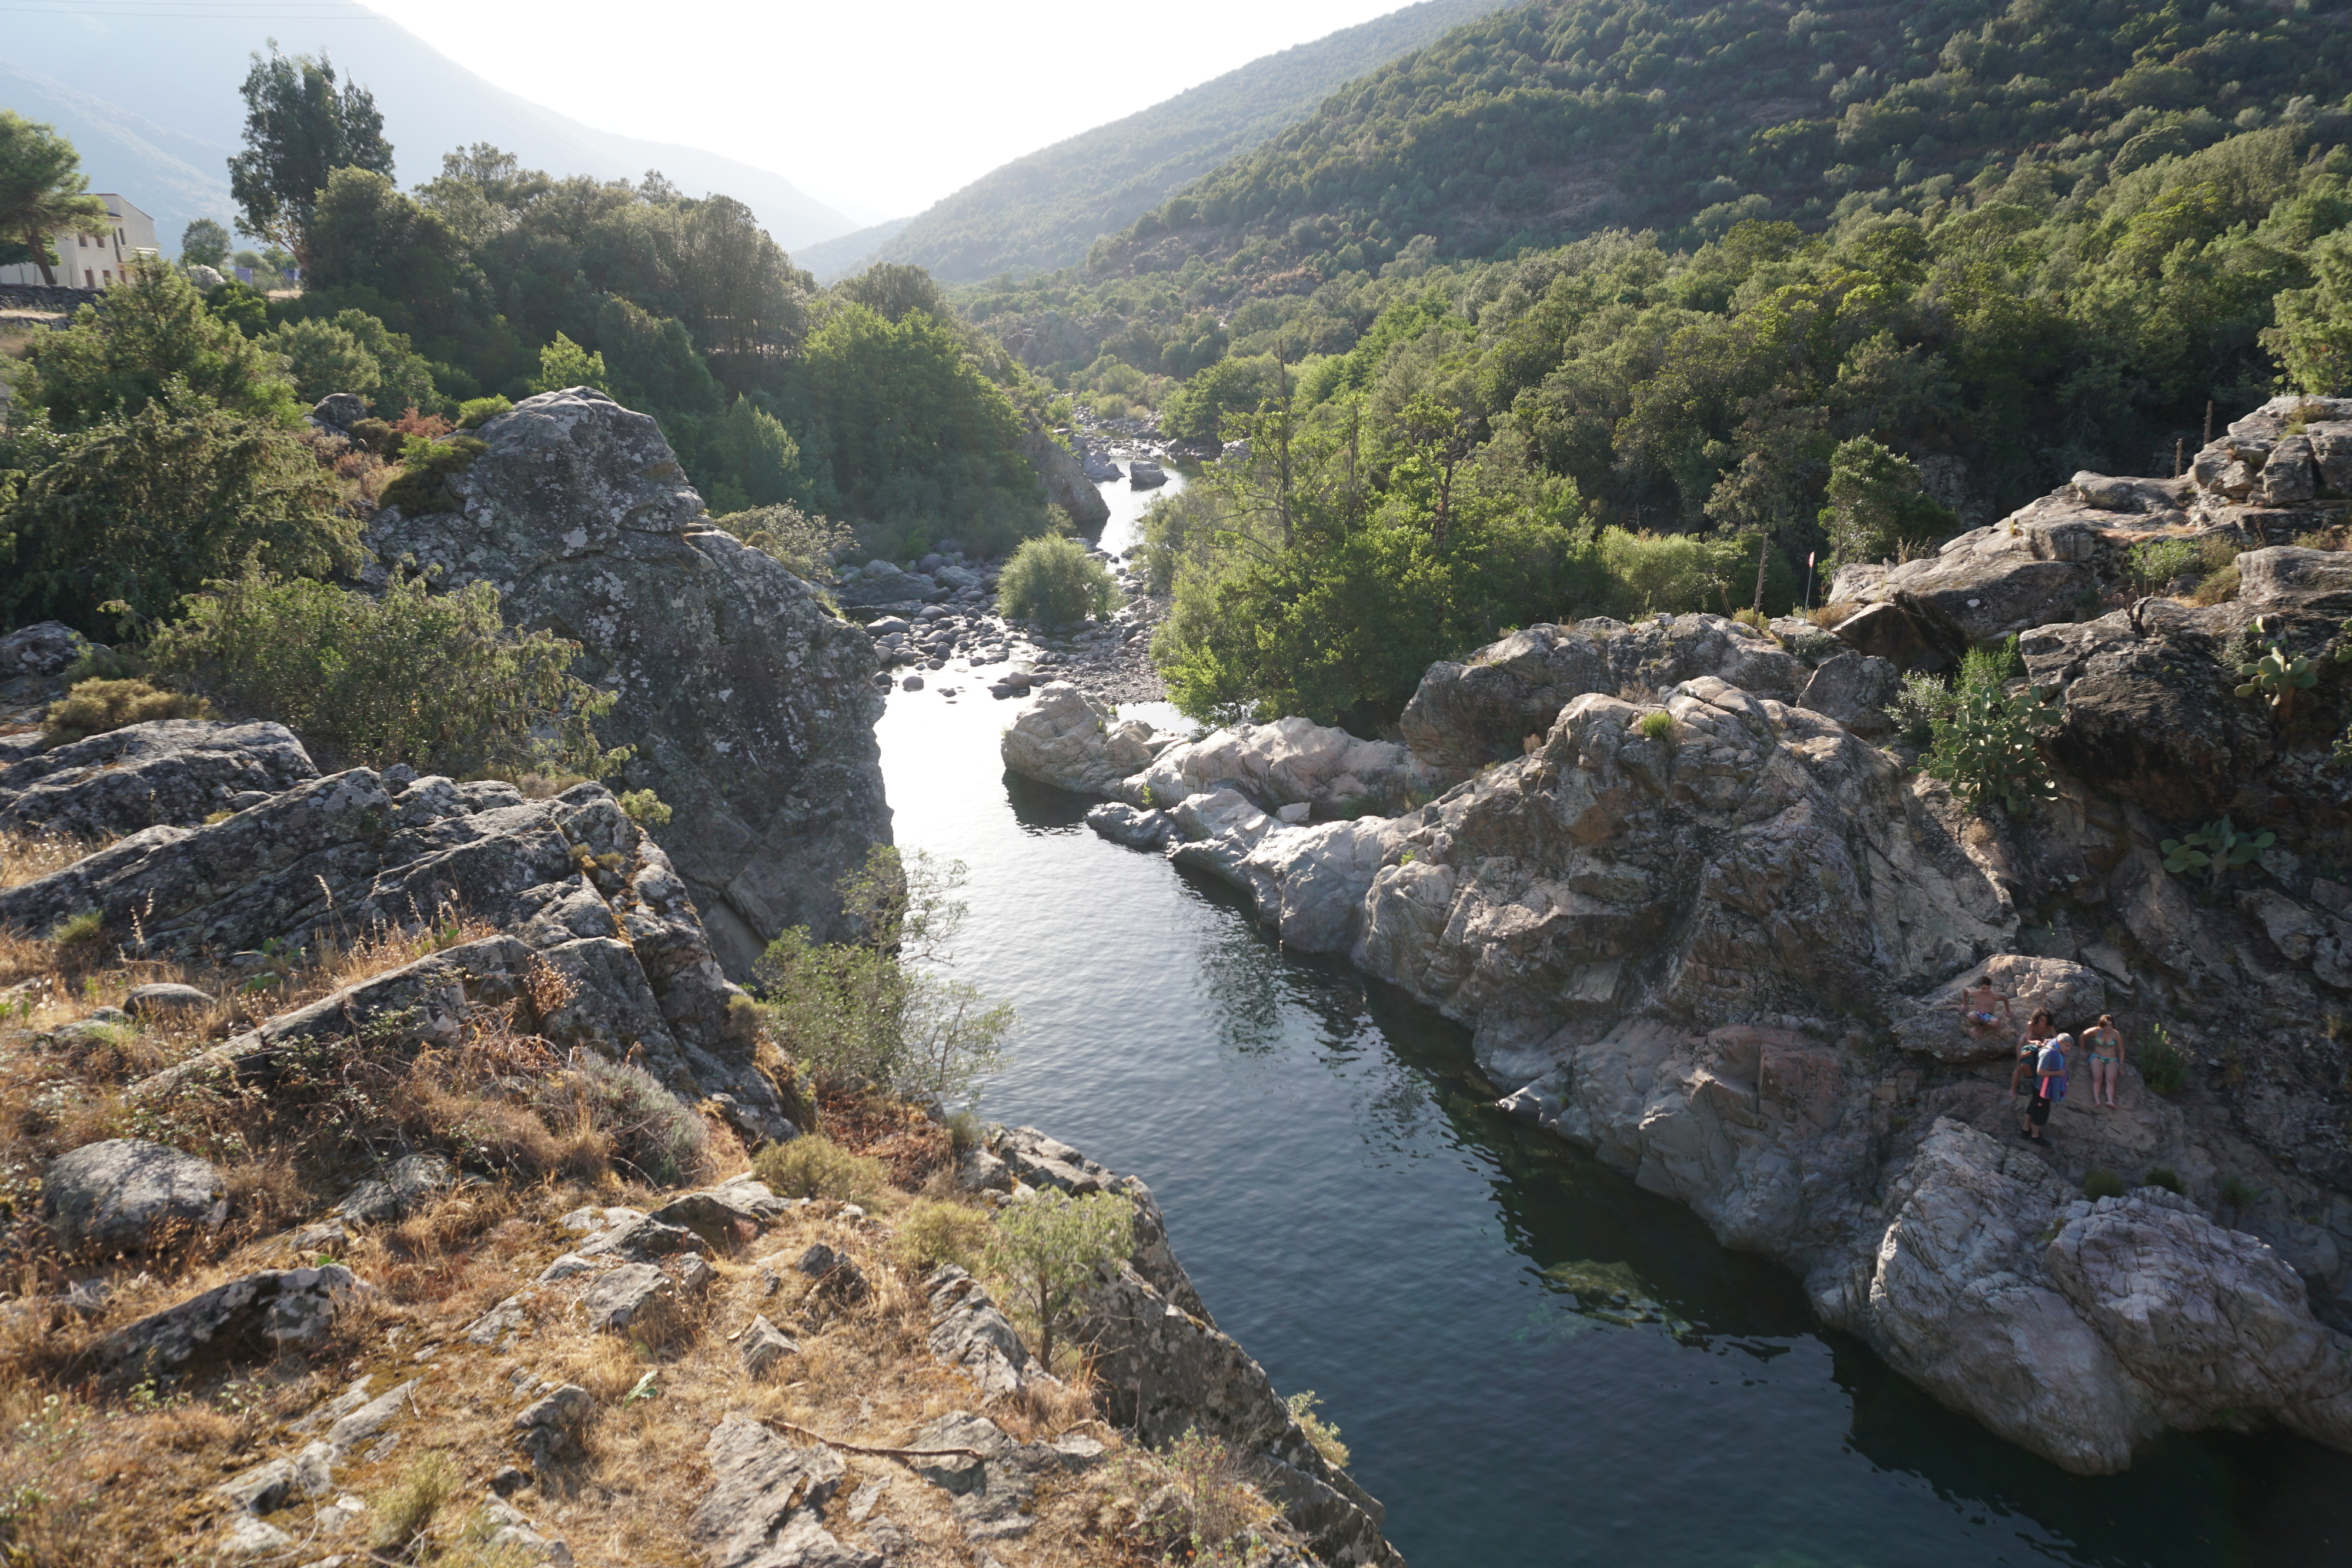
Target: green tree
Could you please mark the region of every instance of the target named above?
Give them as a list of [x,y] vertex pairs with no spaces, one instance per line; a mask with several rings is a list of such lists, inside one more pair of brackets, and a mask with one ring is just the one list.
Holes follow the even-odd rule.
[[587,350],[559,331],[552,341],[540,350],[540,372],[530,384],[532,392],[545,392],[581,385],[609,392],[606,368],[602,354]]
[[350,331],[328,319],[309,319],[283,323],[263,340],[269,349],[283,358],[299,398],[310,403],[332,392],[351,392],[373,402],[383,379],[382,365]]
[[188,600],[184,617],[157,632],[146,650],[152,665],[234,714],[277,720],[293,729],[325,764],[380,768],[403,762],[422,771],[513,777],[529,769],[603,777],[628,758],[627,748],[608,752],[597,740],[592,723],[617,700],[570,674],[580,646],[545,632],[522,633],[504,624],[495,587],[478,581],[448,594],[432,594],[425,579],[396,573],[380,596],[251,570]]
[[920,310],[943,322],[954,319],[954,312],[930,274],[922,267],[886,262],[870,267],[863,272],[833,285],[834,295],[866,306],[894,323],[902,320],[910,311]]
[[2283,291],[2275,297],[2276,324],[2262,332],[2262,343],[2285,366],[2285,379],[2294,388],[2313,395],[2337,395],[2352,388],[2352,233],[2338,232],[2315,244],[2307,256],[2315,284],[2309,288]]
[[1862,436],[1842,443],[1832,455],[1826,504],[1819,518],[1831,536],[1834,566],[1888,559],[1906,546],[1915,549],[1939,540],[1958,529],[1958,515],[1926,494],[1916,465],[1868,437]]
[[219,267],[227,256],[232,238],[225,226],[211,218],[197,218],[185,226],[182,238],[181,259],[187,264]]
[[310,264],[310,230],[318,202],[335,171],[353,167],[388,177],[393,170],[393,147],[383,139],[382,117],[370,92],[355,83],[340,84],[328,55],[284,57],[273,39],[266,62],[257,51],[240,92],[247,105],[244,150],[228,160],[232,196],[239,205],[241,230],[289,251],[306,270]]
[[940,863],[922,852],[909,857],[886,844],[873,848],[864,867],[844,878],[840,889],[846,923],[863,935],[846,944],[814,944],[804,927],[790,928],[768,947],[754,972],[764,1015],[785,1050],[822,1082],[877,1085],[909,1099],[942,1103],[968,1096],[979,1078],[996,1067],[1014,1019],[1010,1006],[990,1002],[977,988],[942,974],[969,908],[954,895],[968,875],[961,862]]
[[319,575],[357,565],[356,522],[341,513],[337,487],[303,443],[289,430],[191,400],[157,398],[132,413],[71,434],[19,440],[19,462],[27,471],[13,501],[0,510],[0,618],[15,624],[50,617],[110,641],[115,618],[101,607],[119,600],[136,618],[159,619],[207,580],[233,575],[250,560],[280,571]]
[[79,429],[136,413],[170,389],[177,400],[200,399],[238,414],[281,421],[294,418],[293,390],[272,354],[211,310],[192,282],[173,268],[145,262],[133,264],[129,283],[109,289],[99,302],[79,308],[69,329],[37,337],[27,348],[32,372],[21,394],[60,429]]
[[55,286],[58,258],[50,237],[61,229],[106,229],[110,222],[102,200],[87,193],[88,177],[79,171],[78,153],[70,142],[45,123],[33,121],[13,110],[0,110],[0,266],[29,264],[38,267],[44,282]]
[[1011,1282],[1014,1301],[1038,1325],[1040,1360],[1050,1369],[1057,1342],[1083,1289],[1097,1274],[1134,1252],[1134,1203],[1122,1193],[1099,1192],[1075,1198],[1055,1188],[1043,1187],[999,1210],[987,1254],[989,1264]]

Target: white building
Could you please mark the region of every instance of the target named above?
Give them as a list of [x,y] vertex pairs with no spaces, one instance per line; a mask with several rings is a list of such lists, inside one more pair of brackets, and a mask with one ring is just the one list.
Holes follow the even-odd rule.
[[[57,287],[98,289],[126,278],[128,266],[142,253],[151,257],[161,256],[153,219],[121,194],[100,193],[98,198],[107,205],[110,222],[106,231],[62,231],[51,236],[58,261],[53,269]],[[38,264],[0,267],[0,285],[42,285],[47,281]]]

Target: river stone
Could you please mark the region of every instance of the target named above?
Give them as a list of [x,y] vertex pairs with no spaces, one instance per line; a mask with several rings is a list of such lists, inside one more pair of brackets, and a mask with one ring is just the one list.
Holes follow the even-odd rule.
[[740,978],[784,927],[806,925],[820,940],[841,934],[838,883],[891,835],[873,727],[881,712],[872,639],[828,611],[816,591],[772,558],[714,527],[655,421],[585,387],[530,397],[473,433],[488,449],[448,480],[455,510],[408,514],[394,507],[376,512],[364,538],[382,567],[410,557],[446,589],[482,580],[499,586],[503,614],[520,630],[550,629],[583,643],[583,660],[618,704],[597,726],[604,743],[636,748],[621,776],[627,788],[653,788],[676,815],[656,831],[707,927],[709,944],[729,974]]
[[1433,796],[1442,780],[1435,771],[1398,743],[1360,739],[1343,729],[1293,716],[1267,724],[1240,724],[1217,730],[1199,740],[1165,747],[1118,790],[1131,804],[1166,807],[1192,796],[1234,791],[1268,816],[1286,805],[1305,803],[1320,815],[1397,814]]
[[1101,836],[1132,848],[1157,850],[1163,849],[1177,831],[1164,813],[1157,810],[1146,810],[1117,801],[1107,801],[1090,808],[1085,819],[1088,827]]
[[53,1233],[68,1247],[109,1249],[133,1248],[172,1239],[166,1228],[184,1230],[217,1218],[216,1207],[222,1202],[223,1180],[212,1166],[198,1157],[146,1140],[117,1139],[80,1146],[50,1163],[43,1177],[43,1212]]
[[1112,706],[1066,682],[1051,682],[1032,695],[1003,735],[1000,752],[1009,771],[1073,793],[1105,797],[1119,791],[1123,781],[1152,761],[1150,727],[1136,721],[1119,721]]
[[133,724],[49,749],[0,769],[0,829],[48,831],[83,838],[112,837],[163,824],[194,827],[247,792],[275,794],[319,775],[298,739],[281,725],[179,719]]

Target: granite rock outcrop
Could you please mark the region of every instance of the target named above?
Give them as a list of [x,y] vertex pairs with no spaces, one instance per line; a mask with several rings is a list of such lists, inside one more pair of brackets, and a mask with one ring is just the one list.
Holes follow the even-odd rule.
[[676,816],[658,834],[705,920],[711,947],[730,973],[741,977],[769,941],[788,925],[808,925],[822,937],[838,933],[838,882],[891,833],[872,727],[881,710],[871,639],[831,612],[814,590],[773,559],[714,527],[655,422],[586,387],[531,396],[458,441],[478,440],[483,450],[448,475],[435,509],[388,507],[374,516],[364,538],[382,573],[404,562],[448,585],[493,582],[510,624],[557,632],[582,644],[578,673],[618,698],[598,730],[605,744],[635,748],[618,781],[656,790]]

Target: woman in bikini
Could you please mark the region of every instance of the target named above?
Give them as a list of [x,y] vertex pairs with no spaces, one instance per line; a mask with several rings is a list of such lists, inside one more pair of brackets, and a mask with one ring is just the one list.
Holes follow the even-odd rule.
[[2125,1051],[2122,1037],[2109,1015],[2102,1014],[2094,1028],[2084,1032],[2082,1039],[2087,1050],[2095,1106],[2116,1107],[2116,1092]]
[[2037,1066],[2042,1044],[2058,1033],[2047,1009],[2038,1009],[2032,1013],[2018,1048],[2010,1087],[2013,1096],[2020,1096],[2021,1133],[2032,1137],[2036,1130],[2032,1114],[2039,1087]]

